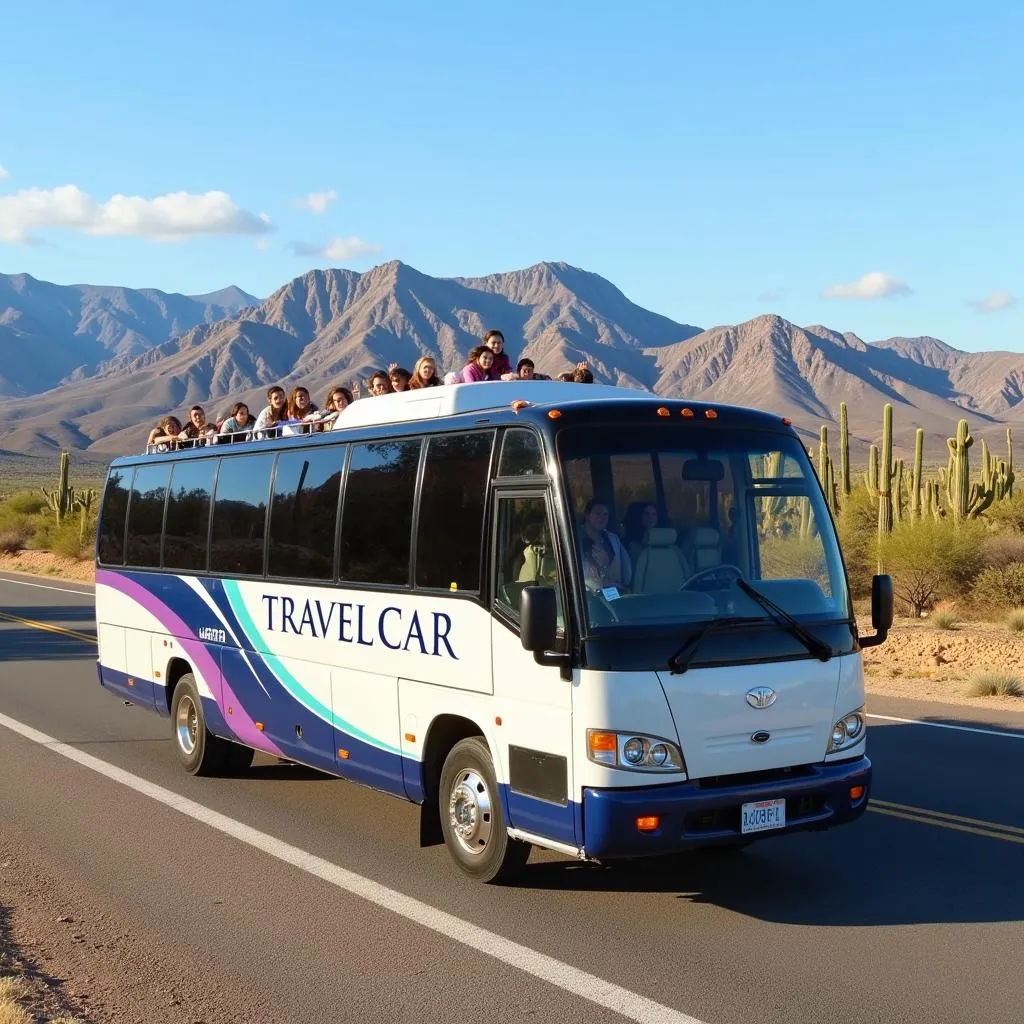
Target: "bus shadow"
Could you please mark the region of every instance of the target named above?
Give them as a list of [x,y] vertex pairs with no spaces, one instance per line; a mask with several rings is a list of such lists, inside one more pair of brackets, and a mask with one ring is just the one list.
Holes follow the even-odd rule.
[[84,623],[94,627],[96,620],[95,608],[92,604],[84,605],[40,605],[16,606],[0,605],[0,612],[23,619],[49,624],[71,625],[77,629],[77,624]]
[[[29,627],[1,628],[0,629],[0,662],[28,661],[33,662],[87,659],[95,660],[97,656],[97,647],[96,643],[61,634],[47,632]],[[5,624],[0,619],[0,627]]]

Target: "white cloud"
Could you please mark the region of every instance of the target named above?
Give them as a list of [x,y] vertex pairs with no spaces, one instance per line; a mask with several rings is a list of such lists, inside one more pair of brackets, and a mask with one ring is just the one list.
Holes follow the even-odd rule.
[[257,251],[264,252],[269,251],[272,246],[270,240],[264,237],[260,237],[254,242],[254,246]]
[[9,173],[7,169],[0,163],[0,180],[3,180],[9,177]]
[[325,213],[329,205],[337,199],[337,194],[333,189],[319,192],[310,192],[306,196],[292,200],[292,204],[319,215]]
[[783,298],[785,294],[784,290],[780,288],[776,288],[761,293],[758,297],[758,302],[765,303],[774,303],[778,302]]
[[822,290],[821,297],[828,299],[871,299],[891,297],[909,294],[911,290],[905,282],[889,274],[879,271],[874,271],[865,274],[856,281],[831,285]]
[[293,242],[290,247],[297,256],[319,258],[336,262],[340,262],[355,258],[360,256],[379,252],[381,247],[364,241],[356,236],[346,238],[338,237],[331,239],[323,245],[316,245],[300,242]]
[[1005,291],[996,290],[982,299],[973,301],[969,304],[979,313],[985,313],[1009,310],[1015,307],[1017,302],[1016,297]]
[[171,193],[149,199],[118,194],[100,204],[76,186],[66,185],[49,190],[30,188],[8,196],[0,196],[0,240],[20,244],[32,243],[31,229],[64,228],[92,235],[145,237],[155,241],[172,242],[196,236],[257,235],[274,230],[266,213],[254,214],[238,207],[226,192],[210,191],[204,194]]

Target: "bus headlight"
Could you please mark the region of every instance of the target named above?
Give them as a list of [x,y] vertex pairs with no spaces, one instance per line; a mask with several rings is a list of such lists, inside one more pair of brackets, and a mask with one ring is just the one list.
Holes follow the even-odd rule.
[[844,748],[851,746],[862,737],[865,728],[864,719],[864,708],[862,707],[845,716],[834,724],[826,753],[832,753]]
[[594,762],[605,766],[635,770],[676,772],[685,771],[685,765],[679,748],[676,744],[661,738],[629,733],[617,733],[591,729],[587,731],[588,757]]

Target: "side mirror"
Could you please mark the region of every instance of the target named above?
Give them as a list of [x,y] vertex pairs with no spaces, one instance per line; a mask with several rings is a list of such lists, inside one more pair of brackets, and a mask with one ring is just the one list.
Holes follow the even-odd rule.
[[892,578],[888,575],[875,575],[872,580],[872,625],[876,632],[874,636],[862,637],[860,641],[860,647],[870,647],[879,645],[886,640],[888,632],[892,625],[894,616],[894,595]]
[[552,652],[557,643],[557,598],[555,588],[548,586],[528,586],[522,590],[520,602],[520,637],[523,648],[533,653],[534,659],[539,665],[560,667],[563,678],[569,678],[570,657],[566,654]]
[[557,611],[555,588],[544,586],[530,586],[524,588],[521,594],[520,613],[520,625],[521,641],[523,648],[534,653],[541,653],[554,649],[557,637]]

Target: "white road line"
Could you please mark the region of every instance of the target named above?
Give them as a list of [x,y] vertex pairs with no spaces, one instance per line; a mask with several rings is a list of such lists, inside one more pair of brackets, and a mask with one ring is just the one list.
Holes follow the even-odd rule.
[[937,728],[1020,740],[1024,739],[1024,731],[999,730],[949,724],[868,713],[865,717],[906,724],[911,724]]
[[0,724],[19,735],[212,828],[374,904],[543,981],[640,1024],[705,1024],[700,1020],[475,925],[291,845],[55,739],[0,712]]
[[[80,596],[93,596],[93,590],[75,590],[47,585],[0,576],[0,583],[9,583],[73,594]],[[89,587],[88,583],[82,586]]]

